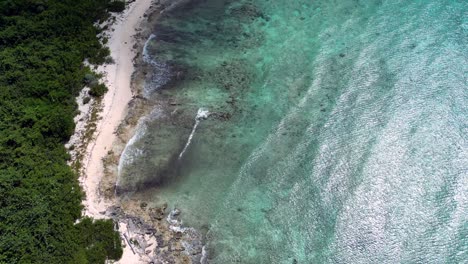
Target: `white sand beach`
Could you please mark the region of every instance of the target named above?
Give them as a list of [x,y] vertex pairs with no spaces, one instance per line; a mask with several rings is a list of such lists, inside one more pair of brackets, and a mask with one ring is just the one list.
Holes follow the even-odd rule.
[[[132,48],[135,43],[134,35],[136,34],[138,26],[142,22],[145,12],[151,7],[152,0],[137,0],[129,4],[125,11],[117,16],[116,20],[109,28],[106,32],[109,38],[107,45],[111,51],[111,55],[115,62],[114,64],[103,65],[98,68],[98,72],[103,73],[103,80],[108,88],[108,92],[105,95],[102,102],[102,112],[98,121],[94,138],[87,147],[83,161],[83,172],[80,178],[80,183],[86,194],[86,198],[83,202],[84,207],[84,215],[92,217],[96,219],[105,218],[104,212],[114,202],[105,200],[99,193],[99,185],[104,175],[103,159],[111,148],[116,138],[115,132],[119,125],[125,117],[129,101],[132,99],[131,80],[132,73],[134,72],[133,59],[136,55],[136,51]],[[124,254],[119,263],[140,263],[139,256],[132,253],[128,246],[124,248]]]

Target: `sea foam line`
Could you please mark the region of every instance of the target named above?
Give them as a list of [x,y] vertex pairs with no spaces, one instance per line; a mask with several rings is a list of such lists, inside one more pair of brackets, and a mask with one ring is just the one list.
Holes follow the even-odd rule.
[[152,66],[153,72],[151,76],[151,80],[145,82],[143,92],[143,96],[147,98],[151,96],[153,92],[157,90],[170,82],[174,75],[172,74],[170,65],[162,59],[160,60],[150,54],[151,43],[155,41],[152,40],[156,40],[157,36],[155,34],[151,34],[144,44],[142,57],[144,62]]
[[145,43],[143,49],[143,60],[148,63],[154,65],[155,63],[151,58],[151,57],[148,52],[148,46],[152,39],[156,38],[156,35],[152,34],[150,36]]
[[193,128],[185,146],[179,155],[179,157],[178,159],[180,160],[186,151],[191,142],[193,137],[200,122],[200,121],[205,119],[208,118],[209,114],[209,111],[202,108],[199,108],[197,114],[195,118],[195,124]]

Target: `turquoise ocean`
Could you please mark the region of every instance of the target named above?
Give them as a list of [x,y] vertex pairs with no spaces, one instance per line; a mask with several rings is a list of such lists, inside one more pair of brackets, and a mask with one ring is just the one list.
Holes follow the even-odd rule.
[[119,186],[123,193],[156,205],[168,203],[169,208],[179,208],[184,225],[195,228],[205,235],[207,263],[468,263],[468,1],[460,0],[205,0],[193,0],[166,11],[153,27],[153,34],[145,44],[144,57],[151,70],[147,73],[144,97],[157,103],[151,113],[142,119],[136,134],[126,147],[119,165]]

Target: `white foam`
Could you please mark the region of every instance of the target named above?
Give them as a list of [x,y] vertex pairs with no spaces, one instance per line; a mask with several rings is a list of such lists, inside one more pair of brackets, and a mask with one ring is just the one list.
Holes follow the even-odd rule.
[[156,38],[156,35],[152,34],[150,36],[145,43],[143,49],[143,59],[146,63],[153,64],[156,62],[152,60],[150,55],[149,54],[148,50],[148,46],[151,41]]
[[126,167],[130,166],[144,155],[144,153],[142,149],[135,145],[138,142],[142,139],[147,135],[148,127],[147,122],[156,119],[160,118],[163,114],[160,108],[154,108],[148,116],[141,118],[138,123],[134,134],[127,143],[124,148],[122,152],[118,163],[117,172],[117,187],[121,184],[122,177],[122,173]]
[[180,210],[176,209],[175,209],[171,211],[167,217],[166,220],[170,225],[169,224],[169,229],[175,232],[180,232],[184,233],[188,230],[190,230],[190,228],[183,227],[183,223],[176,216],[180,214]]
[[137,142],[145,136],[147,129],[146,125],[145,124],[141,124],[137,129],[133,137],[129,140],[124,149],[119,160],[117,171],[119,178],[122,171],[124,167],[129,165],[133,163],[136,159],[142,155],[142,150],[135,148],[134,145]]
[[203,246],[202,249],[202,255],[200,261],[201,264],[206,264],[207,262],[207,258],[208,254],[206,253],[208,253],[205,246]]
[[151,81],[146,81],[143,92],[143,96],[147,98],[156,90],[157,90],[166,84],[171,80],[171,69],[169,65],[163,61],[158,61],[157,58],[152,58],[148,49],[152,40],[156,39],[157,35],[153,34],[152,33],[145,43],[143,49],[143,61],[151,65],[154,71],[151,77]]
[[181,159],[184,154],[189,146],[195,133],[198,126],[201,120],[203,120],[209,117],[209,111],[205,109],[201,108],[199,108],[197,114],[195,118],[195,124],[193,128],[185,146],[179,155],[179,159]]

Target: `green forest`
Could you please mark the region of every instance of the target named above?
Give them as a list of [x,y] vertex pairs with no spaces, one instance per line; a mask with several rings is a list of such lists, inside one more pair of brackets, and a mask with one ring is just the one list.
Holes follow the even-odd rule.
[[94,22],[106,19],[110,12],[123,10],[124,3],[107,0],[0,0],[0,263],[103,263],[107,259],[119,259],[122,253],[119,235],[114,230],[114,223],[110,220],[81,219],[83,193],[78,185],[78,175],[66,163],[70,158],[64,146],[74,130],[73,118],[77,110],[75,98],[84,85],[86,76],[92,70],[82,65],[85,58],[95,64],[103,63],[110,52],[100,44],[97,35],[102,29],[94,27]]

